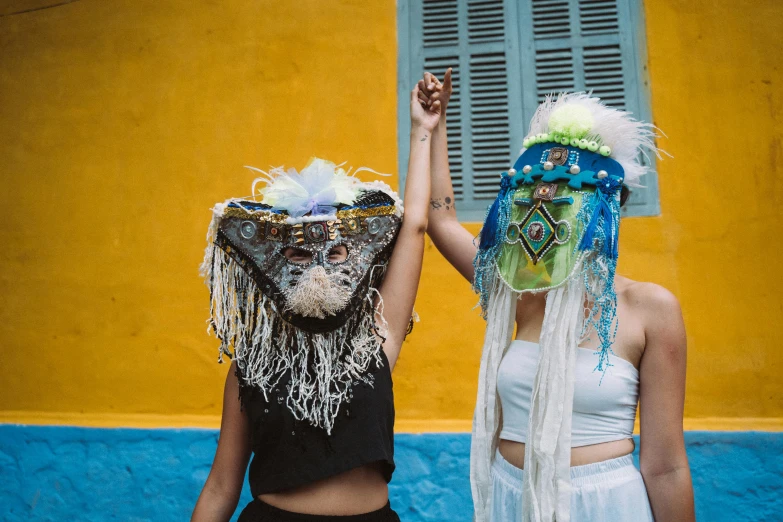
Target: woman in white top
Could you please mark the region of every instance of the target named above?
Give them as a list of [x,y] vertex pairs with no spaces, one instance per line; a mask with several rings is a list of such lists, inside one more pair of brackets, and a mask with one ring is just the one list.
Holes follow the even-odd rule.
[[[578,346],[574,363],[573,414],[570,429],[570,518],[575,521],[620,520],[634,512],[634,520],[687,521],[695,520],[692,484],[685,450],[682,426],[686,363],[686,336],[678,299],[661,286],[617,276],[615,282],[617,328],[605,372],[594,371],[601,339],[593,338]],[[547,516],[523,505],[522,474],[525,462],[529,410],[548,293],[522,293],[515,304],[516,333],[490,379],[496,386],[502,412],[494,435],[490,491],[485,506],[476,506],[476,521],[567,520],[568,514]],[[443,113],[434,131],[431,155],[432,197],[427,231],[440,252],[470,283],[475,283],[474,261],[478,252],[477,240],[457,221],[448,158],[446,124],[447,109],[452,92],[450,69],[442,82],[427,72],[419,83],[421,103],[425,106],[439,100]],[[641,402],[640,473],[633,467],[630,455],[634,449],[632,433],[637,401]],[[485,503],[474,481],[474,503]],[[542,158],[541,169],[553,169],[551,164]],[[509,168],[508,177],[522,175]],[[579,168],[571,167],[570,173],[579,173]]]

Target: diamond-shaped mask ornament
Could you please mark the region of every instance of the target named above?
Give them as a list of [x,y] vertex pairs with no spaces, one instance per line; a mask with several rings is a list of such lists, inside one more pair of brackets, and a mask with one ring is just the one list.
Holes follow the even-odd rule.
[[535,265],[538,261],[551,246],[555,238],[555,222],[543,205],[542,207],[532,208],[519,227],[521,232],[520,238],[523,246]]
[[580,238],[580,232],[577,216],[581,208],[584,196],[589,195],[589,188],[575,190],[566,185],[551,183],[538,183],[520,185],[514,193],[514,203],[505,235],[505,241],[497,261],[500,277],[515,291],[533,291],[549,289],[561,285],[571,274],[581,254],[576,247]]

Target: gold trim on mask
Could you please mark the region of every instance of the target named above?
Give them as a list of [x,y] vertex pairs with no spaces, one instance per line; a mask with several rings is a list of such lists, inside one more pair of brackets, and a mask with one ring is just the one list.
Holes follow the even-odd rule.
[[369,217],[383,215],[393,215],[396,211],[396,207],[392,205],[387,206],[366,208],[359,208],[344,210],[339,210],[336,214],[339,219],[354,218]]
[[279,214],[266,211],[252,212],[245,209],[234,207],[229,207],[224,211],[223,216],[224,218],[229,217],[235,217],[247,219],[254,219],[263,222],[265,221],[278,224],[285,224],[288,216],[283,214]]
[[[230,207],[224,211],[223,218],[237,218],[245,220],[254,220],[261,224],[259,235],[260,239],[281,242],[290,242],[296,245],[318,243],[337,239],[338,235],[349,236],[360,234],[368,229],[370,218],[378,216],[390,216],[396,214],[396,205],[389,205],[369,208],[358,208],[336,211],[337,220],[312,221],[292,224],[287,222],[288,216],[263,210],[253,212],[244,208]],[[322,234],[316,234],[321,228],[325,228]]]

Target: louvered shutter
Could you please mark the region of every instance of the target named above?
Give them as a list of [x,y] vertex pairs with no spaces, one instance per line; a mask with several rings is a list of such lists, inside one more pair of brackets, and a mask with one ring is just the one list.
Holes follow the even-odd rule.
[[[566,91],[591,91],[611,106],[632,112],[636,118],[647,121],[651,120],[644,73],[645,50],[643,36],[644,30],[638,1],[600,0],[520,0],[519,32],[523,51],[522,63],[534,63],[534,69],[523,76],[523,90],[525,94],[525,115],[528,120],[536,106],[548,93]],[[651,174],[641,181],[646,188],[633,190],[632,196],[622,211],[629,215],[655,215],[659,213],[656,175]]]
[[[459,218],[464,221],[480,221],[498,189],[498,175],[515,160],[535,108],[545,95],[553,92],[591,90],[611,106],[630,111],[640,120],[651,121],[645,68],[646,54],[640,0],[398,0],[398,36],[400,59],[398,120],[401,126],[399,134],[400,172],[406,172],[408,153],[408,93],[425,69],[441,76],[449,65],[454,69],[455,93],[448,112],[449,154]],[[644,178],[645,189],[635,189],[623,212],[629,215],[657,215],[659,211],[656,174]]]
[[[453,67],[454,94],[448,108],[449,157],[459,218],[466,221],[480,221],[499,189],[499,174],[508,169],[517,155],[524,130],[518,123],[522,114],[520,74],[518,67],[509,68],[509,63],[519,63],[514,0],[411,0],[399,4],[400,27],[399,36],[401,68],[399,91],[401,98],[399,120],[401,125],[408,125],[407,98],[402,99],[425,70],[432,72],[441,78],[448,67]],[[408,152],[407,132],[400,128],[400,172],[406,172]],[[404,54],[410,58],[403,66]]]

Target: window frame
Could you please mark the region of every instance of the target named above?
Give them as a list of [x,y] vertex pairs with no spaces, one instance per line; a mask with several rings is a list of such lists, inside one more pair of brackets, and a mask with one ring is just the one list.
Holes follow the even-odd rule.
[[[504,47],[510,83],[517,82],[518,89],[509,89],[509,119],[521,118],[521,124],[509,123],[511,149],[509,153],[509,168],[517,158],[528,122],[538,104],[534,61],[535,57],[533,34],[523,26],[523,16],[532,17],[532,0],[505,0],[504,5],[508,12]],[[629,66],[624,72],[625,103],[635,110],[633,116],[642,121],[652,122],[651,93],[647,62],[646,29],[643,0],[617,0],[619,37],[623,58]],[[397,91],[398,163],[400,193],[404,193],[408,159],[410,150],[408,128],[410,91],[422,72],[413,70],[416,64],[423,61],[423,55],[413,57],[414,47],[411,39],[414,17],[421,16],[420,6],[424,0],[397,0],[398,62]],[[645,191],[644,199],[638,202],[633,194],[622,210],[623,217],[660,216],[660,202],[655,157],[649,157],[650,171],[641,181]],[[460,222],[483,222],[490,200],[480,209],[476,203],[466,209],[457,204],[457,215]],[[462,104],[469,103],[469,81],[462,85]],[[470,123],[463,112],[462,133],[470,138]],[[459,53],[467,52],[463,47],[465,28],[460,28],[461,33]],[[463,184],[466,184],[466,176],[472,175],[464,161]],[[460,9],[465,9],[466,0],[457,0]],[[580,58],[574,62],[574,70],[582,64]],[[514,90],[519,90],[519,96],[511,97]],[[421,46],[415,49],[421,54]],[[526,61],[531,65],[524,67]]]

